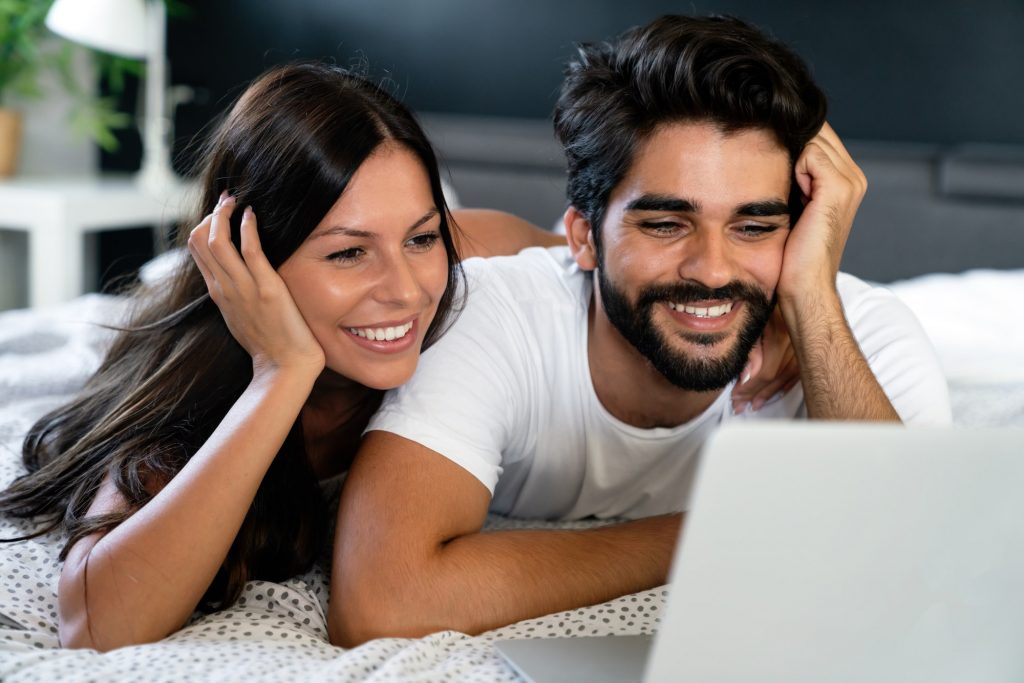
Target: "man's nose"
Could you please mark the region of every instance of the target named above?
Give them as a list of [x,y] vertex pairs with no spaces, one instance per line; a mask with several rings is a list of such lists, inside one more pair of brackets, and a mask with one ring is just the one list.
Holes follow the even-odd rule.
[[735,267],[730,252],[730,248],[726,238],[715,231],[702,231],[695,235],[685,249],[679,264],[679,275],[681,279],[699,282],[710,288],[723,287],[736,279]]

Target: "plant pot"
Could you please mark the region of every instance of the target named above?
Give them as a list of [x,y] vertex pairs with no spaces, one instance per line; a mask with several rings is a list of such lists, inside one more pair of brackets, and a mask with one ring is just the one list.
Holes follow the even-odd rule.
[[13,176],[16,170],[21,141],[22,118],[20,112],[10,108],[0,107],[0,178],[7,178]]

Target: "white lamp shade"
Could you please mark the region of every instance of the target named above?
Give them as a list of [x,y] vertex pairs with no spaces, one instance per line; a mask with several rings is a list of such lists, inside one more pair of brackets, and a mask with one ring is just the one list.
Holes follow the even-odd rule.
[[45,23],[49,29],[61,36],[86,46],[125,57],[136,58],[146,58],[146,0],[56,0],[48,13]]

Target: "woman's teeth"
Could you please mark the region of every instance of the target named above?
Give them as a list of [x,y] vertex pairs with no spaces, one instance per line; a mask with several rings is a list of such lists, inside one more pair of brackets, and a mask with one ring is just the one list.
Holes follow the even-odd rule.
[[698,307],[673,303],[668,304],[673,310],[701,317],[711,318],[724,316],[730,312],[733,306],[731,302],[717,306],[707,307]]
[[391,341],[403,338],[413,326],[413,322],[410,322],[397,327],[375,328],[348,328],[349,332],[372,341]]

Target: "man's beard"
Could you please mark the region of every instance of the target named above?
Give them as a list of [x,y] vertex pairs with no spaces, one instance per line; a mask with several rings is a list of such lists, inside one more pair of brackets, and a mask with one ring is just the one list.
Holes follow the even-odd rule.
[[[674,285],[650,286],[640,291],[636,304],[631,303],[625,293],[605,277],[605,270],[602,266],[598,271],[598,283],[605,312],[620,334],[646,358],[660,374],[677,387],[692,391],[709,391],[723,388],[742,372],[751,350],[761,335],[770,317],[776,300],[769,300],[761,289],[749,283],[734,281],[722,287],[712,289],[699,284],[682,282]],[[676,350],[656,327],[653,318],[654,306],[660,302],[684,303],[714,300],[740,300],[746,304],[746,321],[733,346],[717,358],[697,358]],[[729,333],[695,333],[680,330],[674,334],[694,344],[710,347],[722,341]]]

